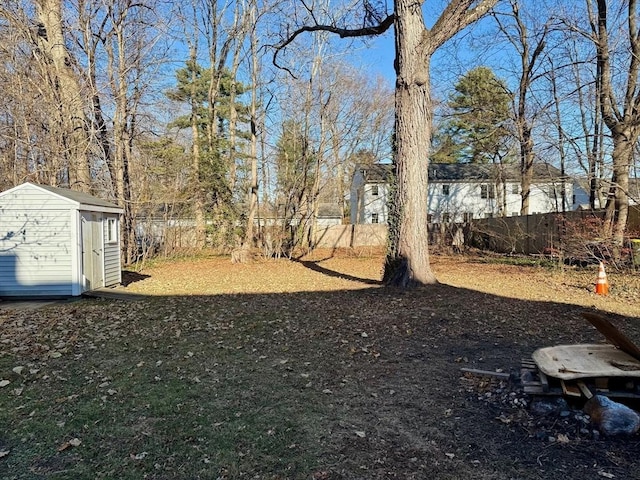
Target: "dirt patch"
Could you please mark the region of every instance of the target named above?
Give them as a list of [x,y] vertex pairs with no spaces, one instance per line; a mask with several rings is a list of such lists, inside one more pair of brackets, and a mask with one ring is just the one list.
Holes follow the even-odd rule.
[[[632,338],[640,343],[640,312],[637,277],[610,273],[611,293],[607,298],[592,294],[597,272],[489,263],[479,258],[433,257],[433,267],[441,284],[409,292],[381,287],[381,256],[332,257],[319,252],[300,261],[263,261],[239,265],[222,256],[158,264],[141,272],[144,276],[121,290],[145,296],[140,301],[94,300],[1,317],[5,368],[21,363],[57,379],[68,392],[52,394],[42,379],[25,385],[19,396],[6,396],[0,409],[10,427],[2,440],[12,452],[0,462],[0,477],[28,478],[29,446],[20,439],[38,437],[40,451],[50,449],[43,434],[30,433],[50,417],[56,437],[82,436],[74,478],[89,478],[90,472],[111,472],[106,462],[125,458],[128,478],[170,478],[461,479],[640,478],[637,456],[640,438],[612,439],[595,436],[588,418],[572,405],[535,406],[535,399],[521,393],[516,382],[462,374],[461,366],[517,374],[521,360],[540,347],[566,343],[600,342],[602,336],[579,315],[584,309],[604,311]],[[153,418],[153,435],[139,434],[142,418]],[[84,425],[100,425],[99,435]],[[64,428],[54,422],[63,418]]]

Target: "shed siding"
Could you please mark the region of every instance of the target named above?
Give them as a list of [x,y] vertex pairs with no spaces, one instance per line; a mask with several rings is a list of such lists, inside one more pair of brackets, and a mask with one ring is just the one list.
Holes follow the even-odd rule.
[[44,199],[36,195],[33,203],[29,204],[29,195],[17,199],[3,197],[0,202],[0,295],[7,296],[38,295],[70,295],[72,291],[72,251],[70,227],[71,221],[71,211],[67,208],[62,208],[65,202],[58,202],[48,197]]
[[[57,188],[26,183],[0,193],[0,296],[61,296],[78,295],[82,293],[84,284],[83,239],[80,223],[80,211],[96,212],[98,218],[110,218],[116,222],[116,233],[121,209],[115,205],[85,194]],[[121,282],[118,234],[113,238],[108,238],[104,228],[91,231],[92,248],[102,250],[100,266],[92,265],[92,269],[100,268],[99,283],[110,285]]]
[[[119,223],[117,215],[105,215],[103,233],[104,231],[104,276],[105,286],[115,285],[121,282],[120,256],[119,243]],[[111,233],[115,235],[111,241],[109,241],[109,219],[115,220],[115,232]]]

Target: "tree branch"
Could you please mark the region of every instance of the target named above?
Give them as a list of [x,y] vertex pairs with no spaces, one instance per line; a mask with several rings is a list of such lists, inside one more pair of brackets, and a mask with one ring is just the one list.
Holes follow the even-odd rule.
[[336,34],[341,38],[345,38],[380,35],[385,32],[394,24],[395,16],[391,13],[378,25],[354,29],[344,28],[337,27],[333,25],[325,25],[317,24],[309,26],[304,26],[296,30],[284,41],[277,45],[272,45],[275,50],[273,56],[273,64],[278,68],[287,71],[291,76],[295,78],[295,76],[288,68],[281,65],[277,62],[277,57],[280,52],[290,44],[294,42],[297,37],[304,33],[321,31]]
[[[498,0],[452,0],[448,4],[430,31],[426,32],[433,52],[435,50],[464,28],[479,19],[486,14],[495,6]],[[474,3],[475,7],[471,8]]]

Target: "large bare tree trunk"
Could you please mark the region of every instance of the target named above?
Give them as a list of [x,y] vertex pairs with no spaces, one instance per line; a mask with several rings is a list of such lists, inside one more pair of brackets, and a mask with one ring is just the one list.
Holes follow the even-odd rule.
[[622,241],[618,240],[624,238],[628,216],[629,204],[629,199],[628,195],[629,187],[629,175],[630,163],[633,157],[633,147],[635,143],[629,140],[629,138],[637,138],[637,134],[631,134],[629,131],[625,132],[620,132],[614,131],[613,138],[614,148],[612,153],[613,169],[612,179],[605,208],[605,226],[618,245],[622,245]]
[[453,0],[449,2],[431,29],[426,29],[422,11],[413,0],[396,0],[394,14],[396,61],[396,97],[395,150],[396,176],[390,216],[390,245],[386,260],[383,281],[389,286],[410,287],[437,283],[429,263],[427,225],[428,158],[430,152],[432,128],[432,103],[430,95],[430,60],[433,53],[444,43],[461,30],[487,13],[497,0]]
[[[63,31],[62,10],[62,0],[36,0],[38,18],[43,27],[38,37],[39,46],[45,57],[54,68],[51,88],[58,103],[62,134],[63,148],[61,153],[66,157],[68,163],[69,185],[72,189],[89,192],[91,188],[91,178],[88,157],[89,144],[87,130],[87,124],[81,87],[78,77],[71,67],[73,63],[67,50]],[[53,112],[52,117],[55,118],[57,114]]]
[[423,45],[425,28],[421,10],[410,0],[397,0],[395,9],[396,75],[396,120],[395,124],[396,146],[395,154],[396,176],[392,207],[394,211],[393,217],[398,224],[390,228],[397,228],[397,234],[391,234],[391,244],[385,265],[384,282],[389,285],[405,287],[435,283],[436,279],[430,268],[428,251],[427,210],[428,155],[430,150],[432,121],[429,76],[429,62],[431,54]]

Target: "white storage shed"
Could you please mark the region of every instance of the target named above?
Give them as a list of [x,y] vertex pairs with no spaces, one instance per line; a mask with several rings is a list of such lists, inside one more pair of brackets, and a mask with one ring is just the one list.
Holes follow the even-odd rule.
[[46,297],[77,296],[86,291],[121,283],[119,226],[122,209],[114,204],[84,193],[61,188],[26,183],[0,193],[0,297],[16,297],[33,296]]

